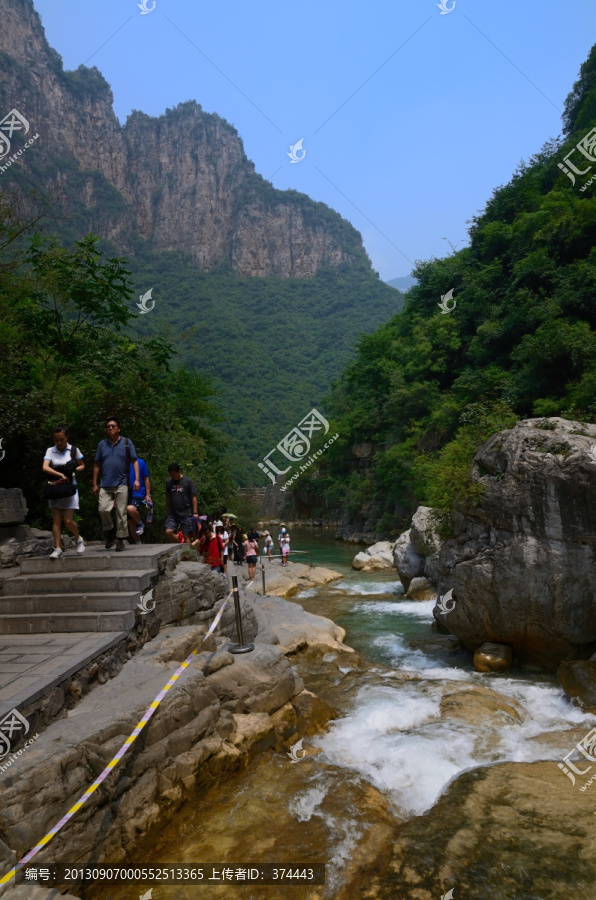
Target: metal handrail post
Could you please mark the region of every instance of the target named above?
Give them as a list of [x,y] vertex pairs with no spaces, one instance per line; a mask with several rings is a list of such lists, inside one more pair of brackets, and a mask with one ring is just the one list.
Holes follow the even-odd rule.
[[234,645],[229,645],[229,651],[234,654],[238,654],[250,652],[254,649],[254,643],[245,644],[242,627],[240,604],[238,585],[238,577],[234,574],[232,577],[233,592],[235,613],[235,618],[238,643]]

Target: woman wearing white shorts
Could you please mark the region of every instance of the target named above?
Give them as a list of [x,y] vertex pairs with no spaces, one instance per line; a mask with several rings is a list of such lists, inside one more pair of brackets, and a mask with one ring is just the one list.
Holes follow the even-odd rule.
[[[79,532],[78,526],[74,520],[74,511],[79,509],[79,497],[78,489],[74,495],[59,499],[48,501],[53,517],[52,529],[54,541],[54,549],[50,558],[57,559],[64,555],[61,546],[61,537],[62,521],[75,537],[76,543],[76,549],[78,553],[84,552],[85,544]],[[45,454],[42,470],[44,474],[48,476],[52,483],[65,483],[69,480],[63,473],[52,468],[53,465],[63,465],[71,460],[71,445],[68,441],[68,432],[65,426],[59,424],[53,431],[54,446],[49,448]],[[76,448],[76,460],[81,461],[76,468],[76,473],[84,470],[83,456],[80,450]],[[76,479],[73,473],[72,481],[76,485]]]

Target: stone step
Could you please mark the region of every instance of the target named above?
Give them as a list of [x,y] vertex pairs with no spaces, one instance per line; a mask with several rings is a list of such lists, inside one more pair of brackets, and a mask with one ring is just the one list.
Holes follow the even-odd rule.
[[50,574],[66,572],[97,571],[106,570],[153,569],[157,567],[158,560],[161,556],[175,553],[179,549],[170,545],[144,545],[137,547],[131,545],[123,552],[108,551],[104,549],[90,548],[83,554],[79,554],[72,550],[59,559],[53,560],[47,556],[22,559],[19,566],[20,574]]
[[103,593],[78,593],[66,595],[61,593],[37,595],[0,595],[0,615],[57,614],[86,612],[121,612],[129,610],[135,610],[142,597],[142,591],[137,592]]
[[114,594],[121,592],[139,591],[150,587],[152,577],[157,574],[157,569],[130,570],[126,571],[119,570],[53,573],[47,574],[27,574],[8,579],[4,582],[3,595],[31,595],[36,596],[47,593],[55,594],[76,593],[74,594],[104,592]]
[[44,633],[101,632],[128,631],[133,627],[135,620],[135,614],[133,610],[108,612],[48,613],[17,615],[0,615],[0,634],[33,634]]

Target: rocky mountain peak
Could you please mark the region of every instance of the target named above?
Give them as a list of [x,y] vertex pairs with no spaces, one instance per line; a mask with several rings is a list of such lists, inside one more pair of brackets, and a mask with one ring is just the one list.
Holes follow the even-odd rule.
[[36,174],[50,192],[67,193],[71,212],[75,206],[84,224],[131,254],[137,233],[155,250],[184,250],[206,271],[228,263],[240,275],[311,278],[322,266],[370,265],[357,230],[326,206],[294,191],[279,191],[257,174],[235,129],[218,115],[207,113],[195,101],[183,102],[156,119],[134,110],[123,127],[114,115],[112,90],[96,67],[64,71],[61,58],[47,43],[41,22],[31,0],[5,0],[0,45],[3,73],[0,101],[3,116],[15,107],[41,135],[34,154],[19,161],[18,168],[36,168]]

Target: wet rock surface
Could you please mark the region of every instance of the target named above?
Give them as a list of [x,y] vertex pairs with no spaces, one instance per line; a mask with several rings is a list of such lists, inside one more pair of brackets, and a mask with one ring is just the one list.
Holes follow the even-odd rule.
[[[285,654],[288,650],[273,631],[279,630],[285,642],[317,645],[342,647],[343,629],[279,598],[259,598],[247,594],[243,598],[243,617],[254,617],[253,603],[270,604],[271,620],[250,654],[234,656],[227,651],[228,641],[223,635],[209,637],[161,704],[120,765],[87,801],[84,815],[76,816],[37,858],[40,865],[66,859],[123,862],[135,848],[140,836],[157,825],[165,807],[183,803],[190,790],[204,789],[245,763],[249,756],[286,741],[309,713],[324,723],[334,711],[309,691],[299,700],[305,684]],[[187,627],[167,626],[155,640],[145,645],[118,675],[82,699],[66,718],[54,722],[3,777],[0,816],[0,874],[10,869],[11,853],[20,857],[55,824],[115,755],[180,660],[184,659],[205,633],[204,624]],[[199,571],[187,567],[181,573],[191,584],[194,577],[207,586]],[[259,621],[267,621],[268,609],[259,610]],[[273,635],[279,644],[262,642]]]
[[596,831],[593,799],[572,788],[553,762],[507,763],[466,773],[458,778],[426,816],[415,818],[396,831],[387,870],[383,875],[371,868],[361,877],[361,897],[412,900],[436,900],[453,888],[453,897],[490,898],[497,900],[574,900],[579,896],[591,897],[596,883],[596,858],[593,853]]
[[415,601],[424,601],[432,599],[435,595],[433,587],[428,579],[424,577],[415,577],[410,583],[406,596]]
[[565,661],[559,666],[557,674],[563,688],[568,696],[580,702],[581,706],[591,712],[596,712],[596,659],[589,660],[575,660]]
[[513,659],[513,653],[511,648],[507,645],[485,642],[475,651],[473,659],[474,667],[477,672],[487,673],[491,672],[500,673],[506,672],[511,667]]

